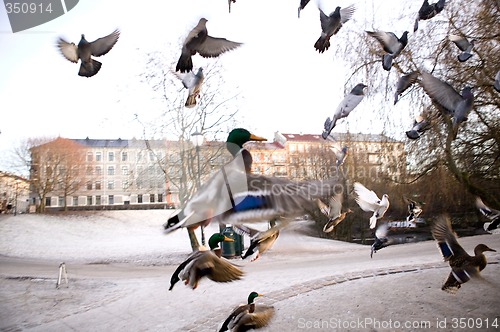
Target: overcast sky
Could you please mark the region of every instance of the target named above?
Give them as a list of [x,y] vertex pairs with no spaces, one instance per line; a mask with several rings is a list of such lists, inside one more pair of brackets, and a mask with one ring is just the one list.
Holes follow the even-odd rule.
[[[237,0],[229,15],[226,0],[174,0],[114,1],[80,0],[76,7],[57,19],[22,32],[12,34],[5,8],[0,5],[0,170],[8,166],[7,151],[27,137],[60,136],[71,138],[142,138],[143,129],[135,120],[135,113],[143,120],[161,112],[161,106],[150,86],[141,81],[140,75],[145,72],[146,53],[162,50],[176,62],[181,49],[165,49],[181,40],[197,23],[200,17],[208,18],[207,28],[210,35],[245,43],[242,47],[219,57],[228,74],[226,84],[238,85],[241,96],[238,102],[237,123],[271,140],[275,131],[287,133],[321,133],[324,119],[331,115],[342,98],[355,84],[343,87],[349,75],[334,47],[322,54],[318,54],[313,46],[320,33],[319,13],[314,0],[301,12],[301,19],[296,18],[299,0]],[[354,3],[358,7],[353,18],[342,29],[370,30],[374,28],[394,32],[398,35],[412,27],[412,19],[400,27],[392,23],[390,18],[399,16],[399,11],[410,10],[416,13],[422,2],[416,1],[409,6],[399,1],[344,0],[340,1],[321,0],[325,13]],[[98,59],[104,65],[96,76],[89,78],[77,76],[79,66],[64,59],[55,46],[58,36],[77,44],[83,32],[89,42],[110,33],[118,27],[121,31],[120,39],[111,51]],[[334,131],[369,132],[380,133],[383,125],[374,111],[375,107],[365,99],[356,111],[339,123]],[[195,67],[200,58],[197,54],[193,59]],[[374,17],[383,21],[374,23]]]

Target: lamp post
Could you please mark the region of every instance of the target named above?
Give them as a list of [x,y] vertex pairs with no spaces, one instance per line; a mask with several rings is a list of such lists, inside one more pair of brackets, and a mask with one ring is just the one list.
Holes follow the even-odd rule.
[[[203,134],[200,131],[199,133],[197,127],[195,132],[191,134],[191,141],[195,148],[196,153],[197,157],[197,172],[196,184],[197,191],[200,187],[200,146],[203,144],[204,140]],[[201,229],[201,239],[202,245],[205,245],[205,243],[204,226],[202,224]]]

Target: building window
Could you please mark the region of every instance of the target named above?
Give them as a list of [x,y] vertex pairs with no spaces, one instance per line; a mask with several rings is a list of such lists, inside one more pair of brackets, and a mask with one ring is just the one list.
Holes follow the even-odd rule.
[[92,152],[88,152],[87,155],[87,162],[92,162],[93,160],[93,154]]
[[102,176],[102,167],[100,166],[96,166],[95,169],[95,174],[100,176],[101,174]]
[[46,197],[45,200],[45,205],[46,207],[50,207],[51,205],[51,197]]
[[96,197],[96,205],[101,205],[102,204],[101,201],[101,197],[102,196],[98,195],[94,197]]
[[124,151],[124,152],[121,153],[121,161],[125,162],[126,161],[128,160],[128,153]]
[[102,161],[102,153],[100,152],[96,152],[95,155],[95,160],[98,162]]
[[114,160],[114,152],[110,151],[109,153],[108,151],[108,161],[113,162]]
[[73,196],[73,201],[72,205],[74,206],[78,206],[78,196]]
[[95,189],[97,190],[101,190],[101,182],[100,181],[96,181],[95,185]]
[[128,166],[122,166],[122,175],[128,175]]
[[155,195],[154,194],[150,194],[150,203],[154,203],[155,201]]
[[86,170],[86,175],[90,175],[88,176],[92,175],[92,167],[87,167]]
[[88,206],[92,205],[92,196],[87,196],[87,204]]
[[63,196],[59,196],[58,199],[58,206],[64,206],[64,198]]
[[108,202],[110,205],[114,204],[114,195],[109,195],[108,198]]
[[107,185],[107,189],[111,189],[110,190],[114,189],[114,181],[108,181]]
[[140,194],[138,196],[138,203],[143,203],[143,196],[144,195]]
[[122,189],[127,189],[129,188],[129,184],[128,181],[124,180],[126,181],[122,181]]
[[163,194],[158,194],[158,202],[163,202]]
[[106,174],[110,175],[114,175],[115,174],[114,170],[114,166],[108,166],[108,173]]
[[87,190],[92,190],[92,183],[93,182],[89,181],[87,183]]

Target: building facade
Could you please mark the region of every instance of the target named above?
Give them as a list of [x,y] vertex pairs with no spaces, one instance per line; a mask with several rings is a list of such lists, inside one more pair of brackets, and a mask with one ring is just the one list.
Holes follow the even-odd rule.
[[15,214],[28,212],[29,196],[29,181],[26,179],[17,175],[0,171],[0,213],[4,213]]

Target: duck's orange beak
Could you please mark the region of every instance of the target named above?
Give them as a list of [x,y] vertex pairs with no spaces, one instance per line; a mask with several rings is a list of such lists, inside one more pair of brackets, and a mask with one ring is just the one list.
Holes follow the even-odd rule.
[[252,134],[250,134],[250,140],[253,141],[267,141],[267,139],[262,137],[257,136]]

